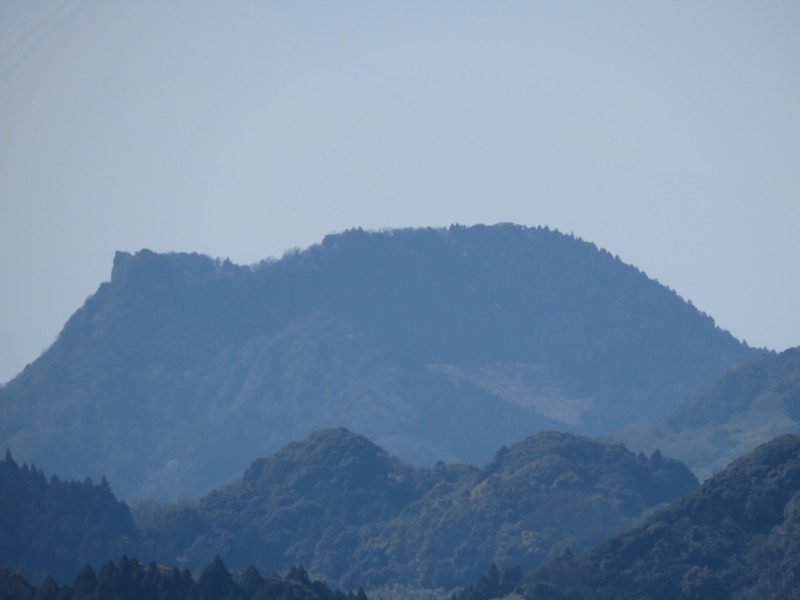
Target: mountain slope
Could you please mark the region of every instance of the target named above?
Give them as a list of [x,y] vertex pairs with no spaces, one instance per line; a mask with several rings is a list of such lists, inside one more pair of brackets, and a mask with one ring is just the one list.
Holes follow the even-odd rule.
[[198,495],[239,473],[252,456],[264,455],[323,426],[346,426],[360,431],[406,459],[426,465],[441,460],[483,464],[496,448],[537,430],[558,428],[605,436],[639,421],[665,416],[678,400],[730,366],[756,354],[672,292],[593,245],[548,229],[502,225],[367,233],[357,230],[326,237],[321,244],[250,268],[191,254],[117,253],[111,277],[67,323],[55,344],[0,391],[0,442],[24,460],[47,464],[66,477],[108,476],[123,497]]
[[800,436],[785,435],[765,444],[738,460],[697,489],[655,513],[641,524],[580,556],[567,555],[542,565],[527,581],[525,597],[530,598],[665,600],[679,598],[728,598],[732,599],[795,598],[800,590]]
[[[533,566],[564,547],[585,548],[636,522],[646,512],[695,488],[697,481],[684,464],[656,455],[650,459],[632,454],[623,447],[569,434],[548,432],[538,434],[503,450],[484,468],[440,464],[433,468],[411,468],[362,436],[340,429],[317,432],[305,440],[289,444],[274,455],[255,461],[242,477],[201,499],[192,527],[171,526],[169,513],[142,533],[159,561],[182,555],[191,567],[200,566],[218,554],[234,568],[254,564],[261,569],[285,569],[302,562],[312,574],[346,587],[395,585],[450,589],[475,577],[492,561]],[[173,545],[178,536],[185,540],[183,547]]]
[[687,463],[702,478],[718,472],[732,460],[778,435],[786,433],[800,434],[800,348],[792,348],[781,353],[762,356],[732,368],[702,393],[691,395],[670,415],[655,426],[646,427],[621,437],[634,447],[650,451],[656,448]]

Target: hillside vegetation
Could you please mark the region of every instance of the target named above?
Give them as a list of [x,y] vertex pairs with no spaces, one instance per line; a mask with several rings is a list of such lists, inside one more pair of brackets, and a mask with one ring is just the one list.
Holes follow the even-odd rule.
[[502,225],[372,232],[356,230],[326,237],[320,244],[249,268],[190,254],[117,253],[111,277],[68,321],[54,345],[0,391],[0,444],[26,463],[46,464],[64,477],[109,477],[123,498],[175,499],[188,495],[197,497],[240,473],[254,456],[262,456],[322,428],[344,426],[363,433],[405,460],[428,467],[439,461],[484,465],[497,449],[542,429],[556,429],[606,437],[639,422],[665,416],[688,394],[731,366],[757,354],[671,291],[593,244],[543,228]]
[[[532,574],[518,591],[528,599],[623,600],[730,599],[796,598],[800,587],[800,436],[785,435],[765,444],[734,462],[699,488],[652,515],[642,523],[582,555],[566,554],[543,565]],[[471,600],[466,594],[461,600]]]
[[621,436],[627,443],[650,452],[657,448],[687,463],[699,477],[704,478],[718,472],[732,460],[748,452],[760,444],[784,433],[800,434],[800,346],[780,353],[761,356],[732,368],[701,393],[692,394],[670,415],[653,426],[641,428]]
[[219,557],[236,570],[255,565],[263,573],[285,572],[302,563],[311,575],[347,589],[366,588],[413,592],[451,590],[476,578],[491,562],[531,568],[567,547],[582,550],[633,524],[656,507],[696,487],[697,480],[683,464],[655,453],[651,458],[633,454],[621,446],[571,434],[551,432],[540,433],[502,450],[483,468],[440,463],[431,468],[411,467],[364,437],[340,428],[316,432],[304,440],[290,443],[273,455],[254,461],[241,477],[207,495],[197,503],[135,503],[132,509],[116,500],[106,484],[47,482],[39,470],[19,466],[9,457],[0,466],[6,475],[0,496],[5,512],[0,525],[0,538],[10,542],[0,563],[36,581],[49,574],[64,582],[88,562],[96,572],[109,558],[125,553],[168,566],[198,572]]
[[285,577],[274,575],[264,577],[253,567],[231,573],[218,556],[194,577],[187,569],[168,568],[153,562],[143,565],[137,560],[124,556],[116,564],[109,560],[97,572],[88,564],[77,573],[69,584],[60,584],[52,578],[48,578],[38,585],[33,585],[24,576],[0,566],[0,598],[7,600],[93,600],[97,599],[164,600],[368,600],[365,592],[360,588],[357,593],[333,590],[323,582],[310,579],[302,566],[293,567]]
[[48,575],[64,580],[72,576],[88,563],[98,565],[133,548],[138,540],[138,533],[128,506],[117,500],[106,481],[96,485],[88,478],[83,481],[63,481],[54,475],[48,480],[41,470],[25,464],[19,466],[9,452],[0,464],[0,565],[14,571],[21,571],[35,582]]
[[189,565],[201,565],[217,554],[235,568],[252,564],[259,568],[283,570],[301,562],[313,574],[348,589],[362,584],[369,589],[394,584],[423,589],[451,589],[474,578],[493,561],[530,567],[568,546],[583,550],[635,522],[654,507],[694,488],[698,482],[684,465],[656,454],[649,459],[632,454],[623,447],[569,434],[549,432],[538,434],[499,452],[485,468],[440,464],[431,468],[414,468],[400,461],[364,437],[340,428],[318,432],[300,442],[290,443],[274,455],[255,461],[242,477],[204,497],[193,511],[194,519],[166,512],[142,533],[152,543],[147,555],[160,560],[182,555]]

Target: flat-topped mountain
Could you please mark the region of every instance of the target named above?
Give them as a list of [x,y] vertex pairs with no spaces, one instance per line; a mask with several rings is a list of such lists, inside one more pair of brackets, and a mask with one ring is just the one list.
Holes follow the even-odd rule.
[[68,321],[54,345],[0,391],[0,447],[9,447],[20,460],[48,465],[65,477],[108,476],[123,497],[171,498],[200,494],[240,472],[251,459],[324,427],[343,426],[362,432],[405,460],[429,465],[439,460],[483,465],[498,447],[542,429],[563,429],[607,436],[636,422],[664,417],[686,396],[732,365],[757,354],[671,291],[592,244],[543,228],[500,225],[377,232],[351,231],[326,237],[319,245],[247,268],[193,254],[117,253],[111,278]]

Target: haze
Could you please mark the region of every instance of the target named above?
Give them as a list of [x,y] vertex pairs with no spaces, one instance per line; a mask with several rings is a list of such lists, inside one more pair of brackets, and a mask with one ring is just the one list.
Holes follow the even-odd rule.
[[67,319],[108,276],[115,250],[196,251],[247,264],[320,241],[325,234],[357,226],[372,228],[504,222],[550,226],[598,244],[672,288],[750,345],[781,349],[800,343],[798,259],[800,255],[800,35],[800,3],[785,1],[642,4],[635,2],[586,3],[472,2],[337,3],[230,1],[123,2],[6,0],[0,4],[0,271],[0,381],[8,381],[52,342]]

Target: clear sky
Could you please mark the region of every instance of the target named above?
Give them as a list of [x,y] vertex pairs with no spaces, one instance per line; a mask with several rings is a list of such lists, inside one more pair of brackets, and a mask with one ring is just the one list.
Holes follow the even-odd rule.
[[347,229],[509,222],[549,226],[596,243],[670,287],[748,343],[780,350],[800,343],[800,1],[788,0],[549,2],[526,1],[278,2],[252,0],[0,0],[0,382],[9,380],[54,341],[65,321],[109,275],[115,250],[195,251],[247,264],[317,242],[326,234]]

